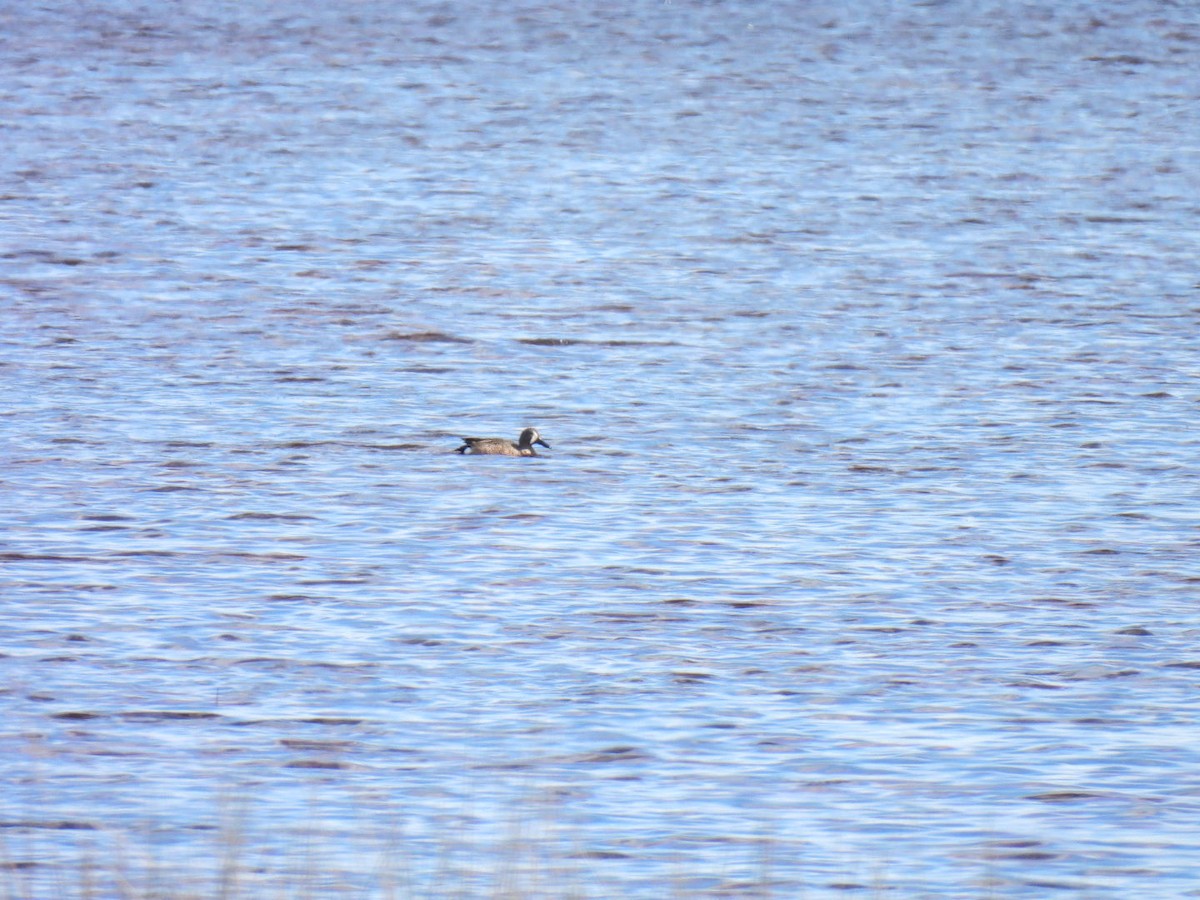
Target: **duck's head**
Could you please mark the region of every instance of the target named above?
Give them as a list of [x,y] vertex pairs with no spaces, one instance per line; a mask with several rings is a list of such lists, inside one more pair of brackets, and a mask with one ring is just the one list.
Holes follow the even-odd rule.
[[536,428],[528,427],[522,431],[519,440],[519,446],[530,447],[533,443],[539,444],[548,449],[552,449],[549,444],[544,441]]

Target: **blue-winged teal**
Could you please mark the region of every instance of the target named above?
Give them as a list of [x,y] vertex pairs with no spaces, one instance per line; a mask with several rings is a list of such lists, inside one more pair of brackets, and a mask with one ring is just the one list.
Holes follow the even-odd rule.
[[517,442],[501,438],[482,438],[462,437],[463,445],[455,451],[461,454],[471,453],[476,454],[516,456],[538,456],[532,446],[535,442],[550,450],[550,445],[544,442],[536,428],[528,427],[522,431]]

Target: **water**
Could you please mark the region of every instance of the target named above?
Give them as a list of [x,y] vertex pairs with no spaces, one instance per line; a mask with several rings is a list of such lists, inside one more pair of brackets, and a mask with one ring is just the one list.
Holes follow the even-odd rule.
[[[9,895],[590,896],[1194,897],[1197,842],[1197,400],[1200,316],[1195,269],[1200,18],[1185,4],[641,4],[492,6],[474,3],[120,3],[4,12],[0,304],[3,743],[0,848]],[[451,452],[462,434],[513,436],[529,423],[554,447],[538,459],[464,458]]]

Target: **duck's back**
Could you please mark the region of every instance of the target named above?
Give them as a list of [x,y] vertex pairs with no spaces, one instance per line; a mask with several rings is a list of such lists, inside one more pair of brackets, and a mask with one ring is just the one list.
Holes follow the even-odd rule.
[[512,441],[501,438],[483,438],[463,437],[463,447],[458,448],[458,452],[487,455],[506,455],[510,456],[533,455],[532,449],[524,452]]

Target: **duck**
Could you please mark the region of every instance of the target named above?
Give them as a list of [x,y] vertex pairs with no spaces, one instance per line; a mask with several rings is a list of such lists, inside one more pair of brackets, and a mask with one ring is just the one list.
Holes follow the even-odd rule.
[[527,427],[520,434],[517,442],[502,438],[486,438],[462,437],[463,445],[455,450],[464,455],[468,452],[472,454],[518,456],[538,456],[532,445],[539,444],[548,449],[553,449],[544,441],[536,428]]

